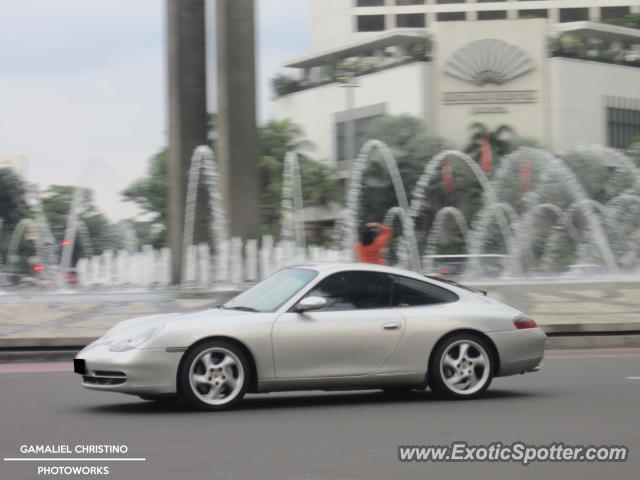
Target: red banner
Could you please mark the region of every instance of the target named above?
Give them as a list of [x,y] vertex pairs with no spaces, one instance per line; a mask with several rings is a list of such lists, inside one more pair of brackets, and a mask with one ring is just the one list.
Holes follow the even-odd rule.
[[526,192],[530,191],[531,185],[531,179],[532,173],[531,164],[529,160],[525,160],[522,164],[522,191]]
[[452,167],[450,160],[448,158],[443,161],[442,166],[442,181],[443,187],[446,192],[449,192],[453,190],[455,186],[454,181]]
[[481,157],[480,162],[482,170],[485,174],[489,173],[492,169],[492,154],[491,145],[489,140],[486,136],[481,139]]

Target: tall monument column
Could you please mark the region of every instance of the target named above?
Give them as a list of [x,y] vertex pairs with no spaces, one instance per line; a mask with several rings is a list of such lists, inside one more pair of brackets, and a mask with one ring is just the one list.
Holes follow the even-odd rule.
[[230,236],[246,239],[257,239],[259,235],[259,195],[258,144],[256,120],[256,96],[254,0],[217,0],[217,71],[218,106],[216,148],[216,157],[220,171],[222,192],[228,217],[228,228]]
[[168,32],[169,122],[168,196],[168,243],[172,252],[172,283],[179,283],[181,278],[183,243],[183,228],[187,179],[191,155],[195,147],[207,143],[206,72],[205,39],[205,0],[167,0]]

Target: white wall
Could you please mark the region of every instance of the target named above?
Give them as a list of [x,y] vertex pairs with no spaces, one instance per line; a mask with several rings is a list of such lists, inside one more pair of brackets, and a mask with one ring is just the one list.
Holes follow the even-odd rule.
[[[273,101],[271,110],[273,119],[291,119],[303,128],[306,137],[316,145],[316,150],[311,152],[313,157],[335,164],[335,149],[334,114],[346,110],[346,89],[339,84],[333,83],[329,85],[314,88],[291,94]],[[384,103],[386,114],[408,114],[426,119],[428,130],[432,107],[427,87],[431,73],[431,65],[426,63],[415,63],[359,77],[358,81],[360,86],[355,89],[355,108]]]
[[353,4],[352,0],[313,0],[312,4],[311,19],[311,37],[312,51],[318,51],[338,47],[343,45],[352,41],[353,25],[353,21],[351,13]]
[[554,58],[549,60],[550,68],[550,77],[551,99],[550,119],[552,127],[551,147],[555,152],[582,144],[606,144],[606,125],[605,96],[619,96],[640,99],[640,68],[607,64],[573,59]]
[[387,29],[393,28],[395,21],[394,16],[399,13],[424,13],[428,15],[430,28],[446,22],[435,22],[436,12],[468,12],[469,23],[473,23],[478,11],[507,10],[507,18],[517,19],[519,9],[549,9],[549,19],[544,23],[555,23],[559,21],[559,8],[570,8],[590,7],[590,21],[599,21],[601,6],[630,6],[632,12],[640,12],[640,0],[546,0],[526,1],[511,0],[479,3],[475,0],[467,0],[466,3],[437,4],[435,0],[427,0],[423,5],[401,6],[395,5],[395,0],[386,0],[385,5],[376,7],[355,7],[357,0],[312,0],[312,50],[316,51],[338,47],[346,44],[364,40],[382,32],[357,32],[354,27],[356,15],[386,15]]
[[[512,126],[519,135],[539,138],[546,144],[547,136],[544,113],[547,101],[545,84],[547,59],[546,55],[546,41],[547,25],[545,21],[540,19],[515,20],[464,22],[441,22],[435,25],[435,80],[434,101],[437,106],[437,122],[439,135],[450,140],[458,148],[464,147],[469,137],[469,124],[476,122],[481,122],[492,128],[505,124]],[[500,85],[486,84],[481,86],[450,76],[444,72],[446,63],[456,51],[474,41],[492,38],[503,40],[522,49],[534,62],[534,69],[528,73]],[[510,104],[492,104],[486,106],[498,106],[504,109],[504,113],[474,113],[478,105],[446,105],[443,101],[443,94],[454,92],[476,93],[483,92],[508,92],[511,91],[534,91],[537,97],[536,103]]]

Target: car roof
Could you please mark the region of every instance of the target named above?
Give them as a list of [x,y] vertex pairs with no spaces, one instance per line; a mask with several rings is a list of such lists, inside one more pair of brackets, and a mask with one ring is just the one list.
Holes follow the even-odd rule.
[[315,270],[319,272],[334,272],[355,270],[360,271],[366,271],[386,273],[412,277],[425,280],[425,277],[419,273],[412,271],[395,267],[391,267],[383,265],[365,263],[347,262],[343,263],[335,262],[321,262],[317,263],[311,263],[292,265],[287,268],[306,268]]
[[346,262],[342,263],[338,262],[320,262],[316,263],[311,263],[292,265],[285,268],[305,268],[314,270],[324,275],[344,271],[366,271],[392,274],[411,278],[435,285],[439,287],[453,292],[459,296],[468,298],[469,294],[476,295],[473,291],[463,286],[459,286],[440,279],[426,276],[417,272],[399,268],[382,265],[364,263]]

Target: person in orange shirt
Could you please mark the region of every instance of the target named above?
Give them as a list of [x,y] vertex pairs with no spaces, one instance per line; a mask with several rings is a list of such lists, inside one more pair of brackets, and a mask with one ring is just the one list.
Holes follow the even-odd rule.
[[358,262],[377,264],[385,264],[381,254],[381,250],[388,245],[391,240],[393,233],[392,227],[377,223],[368,223],[361,228],[360,235],[360,241],[354,245],[356,252]]

